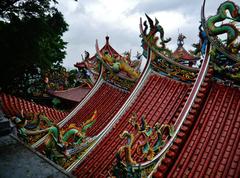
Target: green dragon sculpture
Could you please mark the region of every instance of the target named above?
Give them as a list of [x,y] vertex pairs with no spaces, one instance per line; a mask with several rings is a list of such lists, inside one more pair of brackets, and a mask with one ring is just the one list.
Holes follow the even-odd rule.
[[34,143],[38,139],[49,131],[49,126],[50,128],[53,124],[53,122],[49,120],[46,116],[44,112],[36,113],[29,112],[24,114],[23,109],[21,112],[21,116],[15,116],[11,118],[12,122],[16,125],[17,131],[17,135],[18,135],[20,139],[22,139],[25,143],[30,144]]
[[[133,160],[131,154],[132,156],[132,150],[136,150],[136,152],[139,156],[143,157],[147,160],[152,160],[155,155],[159,152],[161,147],[164,146],[165,142],[166,141],[162,138],[167,138],[167,136],[172,136],[174,132],[174,127],[167,124],[162,124],[156,123],[152,129],[147,123],[144,114],[141,118],[141,123],[139,124],[136,120],[138,115],[134,114],[129,118],[129,123],[133,126],[135,130],[134,134],[130,134],[128,131],[124,131],[120,136],[122,138],[126,138],[128,139],[128,143],[124,146],[119,149],[119,155],[123,150],[124,147],[125,151],[126,154],[125,157],[126,162],[133,165],[137,162]],[[134,140],[137,136],[138,140],[137,139],[134,145],[133,144]]]
[[102,57],[103,60],[112,67],[113,71],[117,73],[123,71],[121,72],[125,72],[130,78],[135,79],[139,78],[139,73],[126,62],[127,61],[123,59],[119,59],[115,58],[112,56],[108,54],[104,54]]
[[94,111],[93,115],[79,127],[78,127],[74,124],[70,124],[68,128],[66,129],[61,129],[60,130],[58,126],[53,126],[49,129],[47,137],[44,142],[44,152],[49,159],[55,162],[65,168],[71,164],[77,157],[77,154],[82,152],[83,151],[88,148],[89,145],[95,141],[96,137],[87,137],[86,134],[87,130],[92,127],[92,126],[96,121],[97,111]]
[[[152,129],[147,123],[144,115],[140,118],[140,123],[137,122],[137,114],[133,113],[129,119],[129,123],[134,127],[134,133],[131,133],[125,130],[119,137],[123,139],[127,138],[127,144],[119,148],[119,149],[116,155],[117,162],[113,169],[113,175],[119,178],[128,177],[141,177],[141,163],[138,163],[133,158],[133,154],[137,154],[139,158],[145,158],[141,161],[150,161],[159,153],[160,149],[164,146],[167,139],[173,136],[174,130],[174,126],[167,124],[162,124],[156,123]],[[135,166],[138,164],[140,169],[133,170],[133,166]]]
[[98,43],[96,40],[96,45],[97,59],[100,60],[104,67],[103,78],[107,81],[119,87],[128,91],[132,89],[136,82],[139,78],[141,73],[139,69],[141,65],[141,62],[140,57],[135,60],[131,60],[131,53],[129,52],[125,52],[123,56],[122,56],[115,54],[110,54],[108,50],[100,51],[99,48]]
[[[235,44],[236,40],[237,39],[239,35],[239,31],[237,27],[236,27],[234,23],[237,22],[240,22],[240,8],[234,2],[230,1],[226,1],[220,5],[217,11],[217,14],[214,16],[209,17],[206,22],[207,24],[207,28],[210,36],[215,36],[227,33],[226,46],[232,53],[238,53],[240,49],[240,44]],[[233,23],[221,24],[220,26],[216,26],[216,23],[221,22],[222,22],[227,19],[231,20],[234,22]],[[230,13],[231,17],[228,17],[227,11]]]
[[137,154],[140,156],[144,155],[143,156],[144,158],[149,161],[152,160],[155,155],[159,152],[161,147],[164,146],[165,142],[165,141],[163,138],[164,134],[171,136],[174,131],[174,127],[167,124],[163,124],[161,125],[158,123],[155,124],[153,128],[152,128],[147,124],[145,120],[145,116],[142,116],[141,121],[141,127],[139,127],[139,124],[135,121],[131,121],[131,123],[135,128],[138,135],[140,136],[133,148],[137,150]]
[[[240,45],[239,40],[240,32],[238,27],[240,20],[240,7],[232,1],[227,1],[222,3],[217,10],[217,15],[211,16],[206,20],[205,19],[204,11],[205,1],[204,2],[203,7],[202,23],[205,31],[212,45],[212,48],[210,52],[211,60],[212,65],[214,69],[214,79],[221,83],[228,85],[240,85],[240,60],[239,62],[240,56]],[[223,34],[227,35],[225,40],[219,40],[225,36],[220,36],[218,39],[218,35],[222,35]]]

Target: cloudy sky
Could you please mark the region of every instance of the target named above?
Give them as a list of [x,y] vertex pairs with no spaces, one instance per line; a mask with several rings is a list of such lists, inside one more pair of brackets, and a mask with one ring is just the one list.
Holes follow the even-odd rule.
[[[64,40],[68,42],[67,49],[67,54],[63,64],[68,68],[73,68],[74,63],[81,61],[81,54],[84,54],[84,50],[89,51],[91,56],[95,54],[95,42],[97,38],[101,48],[105,43],[105,36],[109,34],[110,40],[110,44],[121,54],[125,51],[132,51],[133,59],[137,51],[142,52],[141,46],[141,40],[139,37],[139,21],[140,17],[145,19],[144,14],[147,13],[152,18],[157,18],[165,30],[165,37],[171,37],[172,39],[168,46],[169,48],[174,50],[176,47],[176,39],[178,35],[178,31],[186,36],[185,45],[186,49],[191,49],[191,44],[198,42],[198,29],[200,18],[200,12],[202,0],[78,0],[78,2],[71,0],[59,0],[58,8],[64,15],[66,21],[69,25],[69,30],[64,35]],[[218,6],[224,0],[207,0],[206,15],[214,15]]]

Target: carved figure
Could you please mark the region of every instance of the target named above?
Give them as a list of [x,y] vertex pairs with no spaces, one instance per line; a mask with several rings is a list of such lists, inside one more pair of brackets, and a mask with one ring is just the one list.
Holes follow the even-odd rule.
[[[209,32],[209,35],[214,36],[215,36],[227,33],[227,38],[226,43],[228,44],[225,46],[231,50],[231,52],[236,53],[240,50],[240,44],[235,45],[234,43],[238,37],[239,35],[239,31],[236,26],[232,23],[223,24],[219,26],[215,25],[217,24],[215,23],[222,22],[227,19],[228,19],[232,20],[236,22],[240,22],[240,8],[234,2],[230,1],[226,1],[220,5],[217,11],[217,14],[214,16],[209,17],[206,23],[207,23],[207,27]],[[228,10],[231,16],[232,17],[228,17],[227,12]]]
[[130,60],[128,60],[124,58],[122,59],[115,58],[109,54],[107,53],[105,53],[102,58],[104,61],[105,62],[112,67],[113,71],[117,73],[121,71],[126,73],[129,77],[133,79],[137,79],[139,77],[139,73],[132,67],[126,62]]
[[38,114],[33,113],[29,113],[24,115],[23,110],[21,110],[21,116],[15,116],[11,118],[12,122],[16,124],[17,129],[17,133],[20,138],[23,139],[24,142],[29,143],[29,137],[32,136],[39,135],[43,133],[47,133],[49,129],[48,127],[50,127],[53,123],[47,118],[43,112],[37,113]]
[[133,160],[131,156],[132,155],[131,150],[132,150],[132,146],[134,138],[133,134],[131,134],[127,131],[124,131],[120,136],[120,138],[127,138],[127,144],[121,147],[120,146],[119,152],[118,150],[119,156],[123,151],[125,154],[125,156],[127,164],[136,164],[136,161]]
[[44,142],[45,148],[45,153],[48,158],[59,164],[63,164],[61,158],[64,158],[85,150],[89,145],[91,143],[95,140],[95,137],[91,138],[92,137],[86,137],[87,128],[88,129],[92,127],[92,126],[96,121],[97,111],[94,111],[94,112],[90,119],[83,123],[80,127],[76,127],[75,124],[71,124],[67,129],[60,130],[58,126],[52,126],[49,130],[47,137]]
[[[149,38],[151,38],[152,43],[159,47],[160,48],[165,49],[166,46],[164,45],[167,43],[172,40],[171,39],[171,38],[164,39],[164,32],[163,28],[159,23],[159,22],[155,17],[155,25],[152,19],[146,14],[144,15],[146,16],[150,26],[150,32],[147,34],[148,26],[146,21],[144,21],[144,27],[145,27],[143,31],[145,35]],[[159,39],[160,39],[160,46],[156,44]],[[158,37],[154,35],[156,34],[158,33],[161,35]]]
[[[119,150],[117,155],[119,160],[120,154],[121,156],[124,151],[125,155],[124,156],[126,161],[129,166],[129,164],[133,165],[137,163],[136,162],[132,157],[132,150],[136,150],[136,152],[139,156],[144,158],[149,161],[152,160],[155,155],[159,152],[161,147],[164,146],[165,143],[168,136],[173,136],[174,131],[174,127],[167,124],[162,124],[156,123],[154,127],[152,128],[148,125],[145,119],[145,115],[144,114],[141,118],[140,123],[137,122],[137,114],[133,113],[129,120],[129,124],[133,125],[135,131],[133,134],[128,132],[129,131],[125,131],[119,136],[122,138],[127,138],[127,144],[121,147]],[[137,137],[139,139],[135,140],[133,140]]]

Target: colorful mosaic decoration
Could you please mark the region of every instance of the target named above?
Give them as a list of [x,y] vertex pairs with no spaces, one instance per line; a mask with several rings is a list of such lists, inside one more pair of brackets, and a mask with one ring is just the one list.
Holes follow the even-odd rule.
[[126,52],[124,56],[116,56],[112,54],[112,55],[106,51],[101,52],[98,47],[98,43],[96,43],[97,58],[100,60],[103,65],[105,69],[105,72],[103,72],[103,77],[108,81],[113,84],[119,86],[117,87],[123,88],[127,90],[130,90],[134,85],[137,80],[140,76],[140,72],[139,67],[140,69],[141,62],[140,58],[136,60],[130,60],[131,56],[130,52]]
[[60,165],[65,169],[73,163],[90,145],[94,143],[96,137],[87,137],[86,135],[87,129],[89,129],[96,122],[97,112],[96,110],[91,117],[91,118],[86,121],[79,127],[78,127],[74,124],[70,124],[68,128],[65,129],[61,128],[61,129],[57,126],[53,126],[48,129],[48,133],[46,138],[44,142],[44,154],[51,160]]
[[48,132],[50,127],[53,125],[53,122],[48,119],[44,113],[45,112],[35,113],[30,112],[24,114],[24,113],[23,109],[21,112],[21,116],[15,116],[11,118],[12,122],[16,125],[17,133],[18,136],[21,140],[30,145],[34,143],[38,140]]
[[[159,152],[169,138],[173,135],[174,131],[174,126],[167,124],[162,124],[156,123],[152,128],[147,123],[144,115],[141,117],[140,122],[141,123],[137,122],[137,116],[134,112],[128,122],[135,128],[133,134],[126,130],[120,134],[120,138],[127,140],[127,144],[120,147],[116,155],[117,161],[116,165],[113,169],[114,175],[117,177],[124,177],[127,175],[131,175],[134,177],[139,177],[139,174],[144,171],[141,165],[143,163],[147,161],[152,161],[153,159]],[[138,162],[132,158],[134,154],[136,154],[142,158],[142,162]],[[138,165],[139,165],[139,168],[135,170],[132,167]],[[149,168],[144,168],[145,170]]]

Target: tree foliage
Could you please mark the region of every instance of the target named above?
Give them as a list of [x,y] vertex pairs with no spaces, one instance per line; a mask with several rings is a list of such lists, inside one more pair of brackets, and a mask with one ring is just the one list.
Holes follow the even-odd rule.
[[0,1],[0,54],[1,58],[0,63],[0,86],[3,91],[7,91],[19,95],[25,95],[30,92],[28,87],[39,87],[34,85],[34,80],[42,80],[43,73],[56,63],[61,63],[65,56],[65,48],[66,42],[63,41],[62,36],[67,29],[68,26],[64,19],[62,14],[53,6],[58,2],[54,0],[10,0],[6,1]]
[[45,82],[47,85],[46,89],[49,90],[65,90],[71,88],[73,88],[79,86],[78,78],[78,71],[75,69],[68,71],[66,68],[59,64],[54,64],[45,74]]

